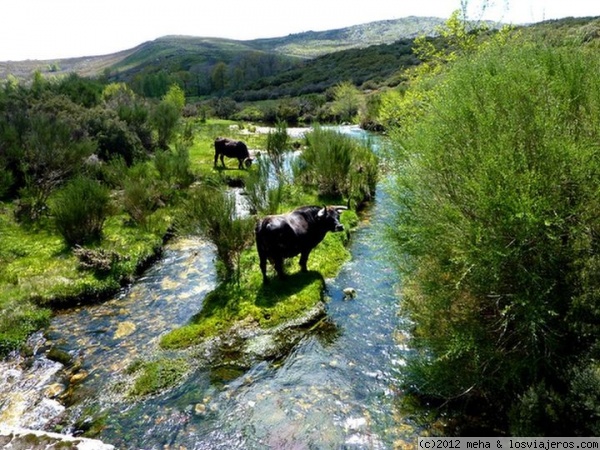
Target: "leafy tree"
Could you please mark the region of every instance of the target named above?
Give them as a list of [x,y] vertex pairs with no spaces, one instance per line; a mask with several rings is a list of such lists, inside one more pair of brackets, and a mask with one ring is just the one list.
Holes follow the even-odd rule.
[[100,158],[107,161],[117,157],[123,158],[127,165],[132,165],[136,160],[144,158],[144,147],[139,137],[128,125],[125,121],[119,119],[116,112],[111,111],[110,109],[94,108],[87,113],[87,128],[91,136],[94,136],[97,143],[97,153]]
[[154,109],[152,117],[152,121],[158,133],[158,144],[160,148],[164,149],[168,148],[168,145],[175,135],[179,121],[182,115],[183,108],[185,105],[185,97],[182,90],[179,86],[173,85],[165,95],[159,104]]
[[333,90],[334,101],[333,108],[334,113],[337,114],[342,122],[354,122],[357,115],[364,103],[362,95],[359,89],[354,86],[351,82],[342,82],[334,87]]
[[227,85],[227,66],[224,62],[220,62],[213,67],[211,74],[211,82],[212,90],[220,93],[224,92]]
[[71,99],[74,103],[88,108],[98,105],[100,101],[103,89],[103,86],[101,82],[88,78],[82,77],[74,73],[59,82],[57,86],[57,92],[65,95]]

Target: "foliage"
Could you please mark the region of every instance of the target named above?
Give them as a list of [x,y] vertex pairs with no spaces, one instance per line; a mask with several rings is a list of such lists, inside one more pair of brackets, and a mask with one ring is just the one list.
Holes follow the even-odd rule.
[[283,121],[278,121],[276,124],[275,129],[269,132],[267,136],[267,152],[269,156],[271,164],[274,168],[277,176],[279,177],[283,175],[284,156],[286,151],[290,149],[288,145],[289,143],[289,137],[287,131],[287,123]]
[[154,109],[151,120],[158,133],[158,144],[161,149],[166,149],[170,141],[174,138],[180,118],[181,118],[185,101],[182,90],[177,85],[172,85],[159,104]]
[[28,206],[25,218],[36,220],[47,206],[47,201],[51,193],[55,189],[82,166],[84,159],[94,151],[93,143],[89,139],[83,138],[74,138],[72,126],[66,121],[55,116],[38,115],[31,122],[31,130],[26,136],[20,162],[20,169],[25,181],[25,187],[20,191]]
[[459,11],[455,11],[443,26],[436,27],[437,37],[422,35],[414,39],[412,50],[421,63],[407,69],[403,74],[402,79],[396,88],[382,92],[379,112],[377,122],[381,124],[387,129],[393,129],[399,127],[406,129],[418,124],[434,94],[434,88],[439,81],[438,76],[444,71],[446,66],[460,58],[465,57],[490,43],[503,41],[508,38],[512,30],[506,27],[497,32],[492,33],[485,24],[474,25],[466,21]]
[[159,179],[167,183],[168,187],[188,188],[194,180],[194,176],[191,171],[189,150],[182,142],[177,142],[174,150],[169,149],[157,151],[154,156],[154,164],[158,173]]
[[377,178],[378,166],[377,159],[369,146],[337,131],[316,126],[306,137],[308,146],[302,153],[296,166],[296,176],[303,183],[315,186],[322,197],[345,198],[360,203],[370,199],[375,190]]
[[267,158],[259,157],[254,164],[254,168],[245,182],[245,191],[250,210],[253,214],[257,214],[261,216],[277,213],[285,195],[285,189],[288,184],[286,178],[282,172],[277,173],[273,167],[272,160]]
[[161,192],[152,167],[145,163],[139,163],[127,170],[125,178],[123,182],[122,207],[136,224],[143,227],[148,227],[151,214],[164,204]]
[[109,190],[96,181],[82,177],[77,177],[72,180],[55,196],[51,210],[54,217],[57,230],[63,237],[66,243],[71,247],[97,241],[101,238],[104,223],[111,210]]
[[[551,399],[559,404],[563,422],[580,406],[562,401],[553,392],[562,392],[569,381],[574,362],[586,366],[597,357],[598,335],[591,324],[598,320],[598,277],[591,275],[598,266],[598,189],[600,178],[598,151],[600,128],[594,112],[600,110],[598,63],[583,49],[575,47],[557,49],[519,40],[487,46],[474,56],[458,59],[433,91],[419,122],[404,130],[398,143],[399,173],[395,190],[401,208],[392,235],[403,260],[403,311],[415,325],[412,343],[416,353],[410,364],[406,381],[423,395],[444,400],[480,399],[505,416],[520,396],[529,405]],[[540,425],[532,433],[551,432],[552,421]]]
[[236,202],[233,196],[218,188],[203,187],[202,189],[196,190],[191,194],[190,199],[186,202],[184,216],[179,225],[181,230],[194,230],[202,234],[216,246],[218,262],[220,263],[220,274],[223,279],[239,281],[240,277],[240,260],[242,251],[252,243],[254,234],[254,218],[240,217],[236,209]]
[[363,99],[359,90],[351,82],[343,82],[336,85],[333,89],[334,94],[333,111],[339,118],[342,123],[355,123],[357,114],[363,107]]
[[90,110],[86,117],[86,127],[89,133],[94,136],[97,144],[97,155],[104,161],[108,161],[115,158],[122,158],[128,165],[132,165],[137,160],[141,160],[145,155],[145,149],[139,135],[123,120],[120,119],[117,112],[109,109],[99,108],[95,108]]

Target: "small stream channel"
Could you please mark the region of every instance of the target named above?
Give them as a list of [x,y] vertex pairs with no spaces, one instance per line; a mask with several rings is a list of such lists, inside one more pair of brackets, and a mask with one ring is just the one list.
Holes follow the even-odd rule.
[[[407,351],[404,345],[408,328],[398,316],[397,274],[392,265],[382,233],[393,204],[381,182],[364,222],[354,234],[350,248],[352,260],[345,264],[337,277],[327,281],[327,325],[305,335],[286,357],[274,362],[260,362],[244,372],[225,372],[199,367],[177,388],[164,394],[136,402],[119,400],[111,394],[130,362],[155,352],[157,339],[165,332],[187,322],[202,306],[203,297],[216,285],[212,246],[195,239],[180,240],[167,247],[162,258],[128,289],[106,303],[64,311],[54,318],[45,336],[37,336],[37,356],[32,363],[18,364],[14,361],[0,363],[0,423],[42,429],[62,413],[74,418],[92,409],[105,415],[104,427],[98,438],[120,449],[373,449],[389,449],[414,444],[419,431],[410,420],[399,415],[397,405],[400,394],[397,389]],[[67,352],[79,362],[81,377],[72,396],[73,402],[67,409],[51,398],[51,385],[60,390],[61,365],[45,358],[44,351],[53,346]],[[353,299],[345,299],[343,289],[353,287],[358,295]],[[350,130],[360,136],[362,131]]]

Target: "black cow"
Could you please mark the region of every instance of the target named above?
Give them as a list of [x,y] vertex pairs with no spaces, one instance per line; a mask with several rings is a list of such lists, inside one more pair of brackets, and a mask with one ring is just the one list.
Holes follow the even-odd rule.
[[217,137],[214,142],[215,151],[214,162],[214,167],[216,167],[219,156],[220,158],[222,166],[225,167],[224,156],[231,158],[237,158],[239,163],[237,168],[243,169],[245,164],[247,168],[251,166],[253,160],[250,156],[247,146],[243,141],[238,141],[227,138]]
[[286,214],[266,216],[258,222],[255,229],[257,249],[260,260],[260,266],[264,283],[268,282],[266,272],[267,258],[274,266],[276,271],[280,278],[284,278],[283,260],[300,254],[300,266],[302,271],[307,271],[307,261],[310,253],[324,238],[328,231],[334,232],[343,231],[345,227],[339,222],[340,211],[348,208],[341,206],[304,206]]

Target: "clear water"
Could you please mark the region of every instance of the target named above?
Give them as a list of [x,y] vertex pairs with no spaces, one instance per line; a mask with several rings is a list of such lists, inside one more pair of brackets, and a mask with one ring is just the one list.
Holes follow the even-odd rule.
[[[105,427],[98,438],[121,449],[156,449],[171,448],[202,449],[389,449],[413,442],[419,432],[409,420],[399,415],[397,405],[400,394],[397,390],[407,350],[402,344],[407,328],[398,316],[397,274],[390,262],[382,233],[392,203],[381,185],[364,223],[353,236],[350,248],[352,258],[336,278],[327,281],[327,324],[306,335],[284,359],[274,362],[261,362],[244,372],[227,372],[198,366],[179,388],[139,402],[125,401],[112,394],[126,367],[135,359],[152,355],[162,334],[188,321],[202,306],[203,297],[215,286],[212,247],[200,241],[187,240],[168,247],[163,258],[129,289],[109,302],[66,311],[54,319],[47,336],[46,346],[55,345],[79,359],[84,377],[78,384],[66,413],[75,418],[91,406],[106,415]],[[343,291],[349,287],[356,289],[356,298],[346,298]],[[0,415],[10,402],[0,402]]]

